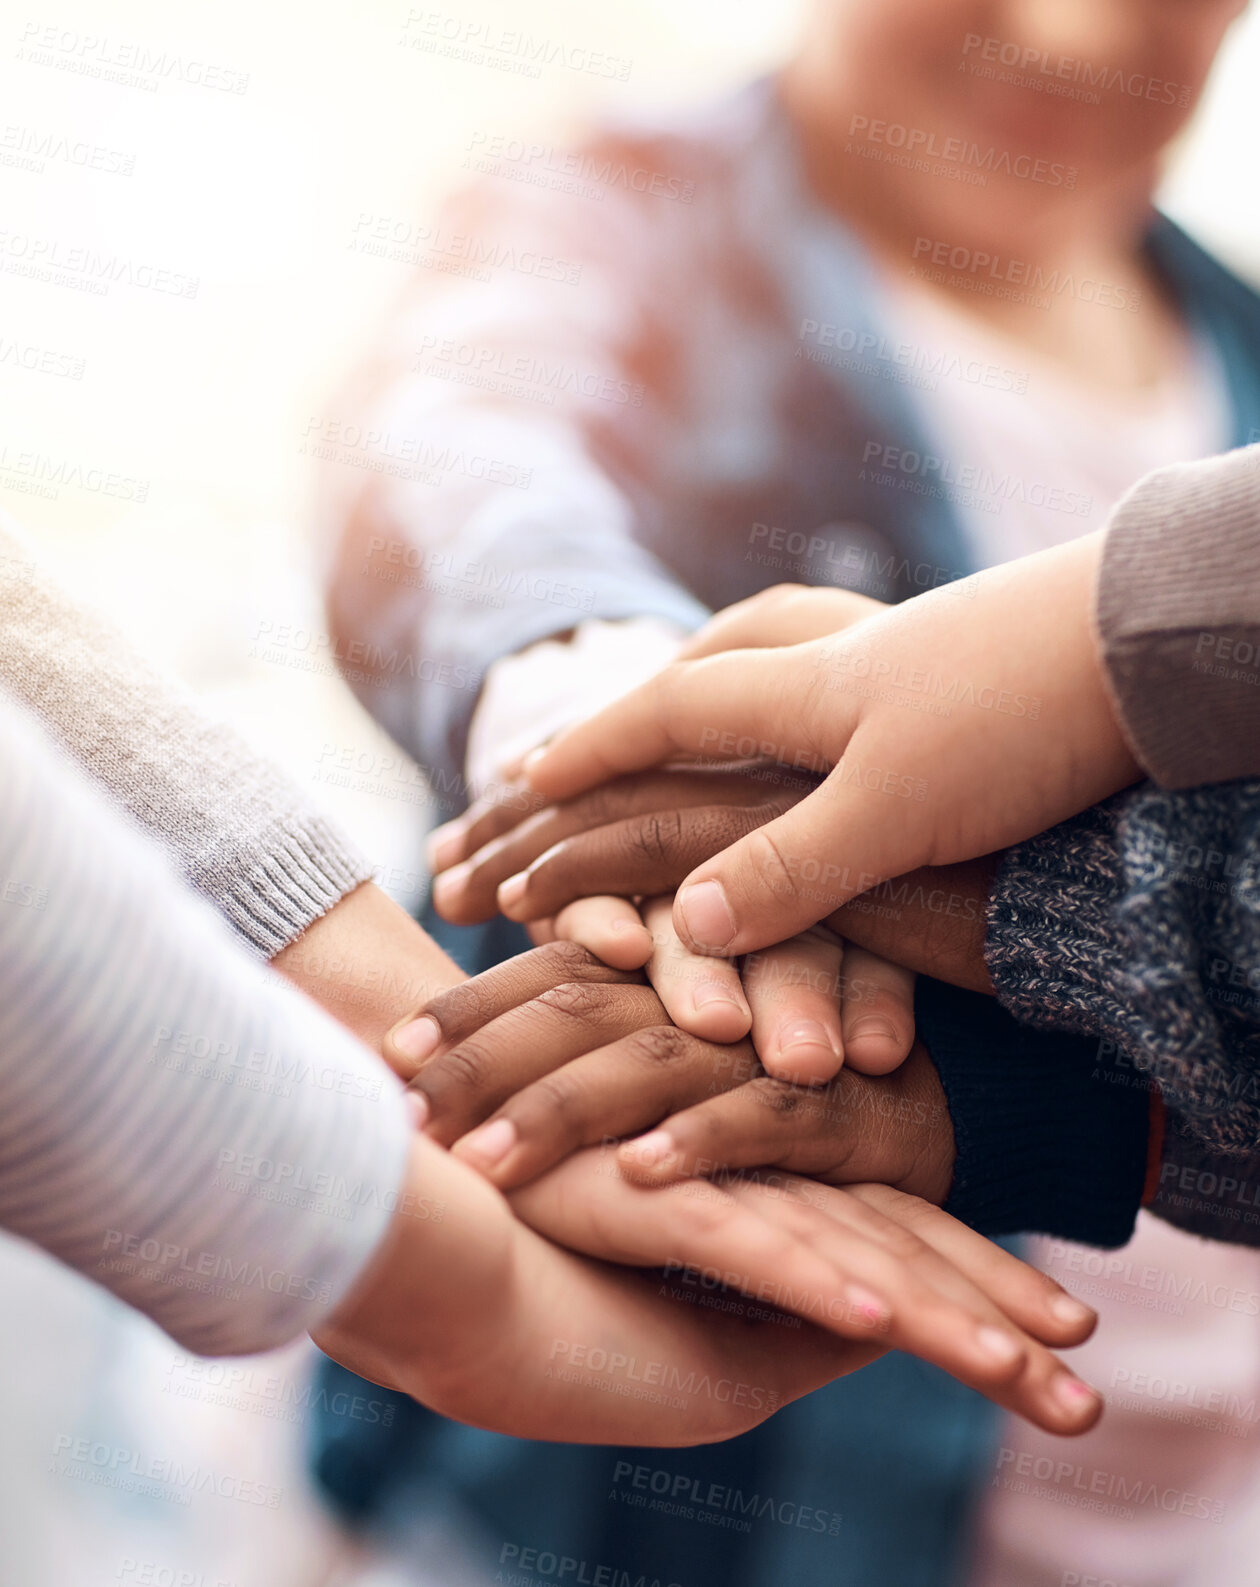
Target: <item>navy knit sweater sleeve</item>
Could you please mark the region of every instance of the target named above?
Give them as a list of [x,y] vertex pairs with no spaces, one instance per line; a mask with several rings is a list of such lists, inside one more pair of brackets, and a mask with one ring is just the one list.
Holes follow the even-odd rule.
[[916,1024],[939,1073],[954,1128],[956,1156],[952,1189],[945,1209],[989,1237],[1033,1231],[1100,1246],[1122,1246],[1132,1233],[1145,1181],[1150,1089],[1143,1075],[1116,1067],[1104,1045],[1097,1040],[1034,1030],[1021,1024],[994,999],[921,978],[916,995]]

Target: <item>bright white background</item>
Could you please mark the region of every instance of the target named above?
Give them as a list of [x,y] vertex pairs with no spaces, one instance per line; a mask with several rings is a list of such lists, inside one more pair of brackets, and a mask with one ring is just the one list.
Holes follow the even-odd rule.
[[[333,415],[336,383],[399,289],[404,267],[353,252],[348,243],[361,213],[425,219],[477,135],[563,136],[597,108],[697,96],[771,64],[790,44],[798,9],[795,0],[632,0],[599,8],[574,0],[448,0],[447,11],[630,59],[628,83],[548,67],[537,80],[442,60],[403,45],[408,5],[398,0],[149,3],[40,5],[11,6],[0,33],[0,507],[20,517],[75,584],[119,613],[135,636],[241,720],[303,780],[318,781],[331,752],[391,753],[334,677],[274,667],[249,655],[261,623],[322,625],[309,568],[312,475],[300,445],[309,420]],[[0,1340],[7,1412],[0,1435],[0,1477],[11,1522],[0,1534],[0,1580],[28,1587],[87,1587],[182,1571],[241,1587],[282,1587],[321,1580],[332,1544],[301,1491],[295,1432],[259,1414],[173,1397],[182,1369],[161,1337],[30,1253],[0,1246],[0,1282],[7,1296]],[[1166,188],[1170,210],[1245,272],[1260,274],[1260,207],[1256,202],[1260,17],[1240,25]],[[49,1474],[54,1439],[67,1432],[286,1486],[275,1513],[211,1497],[184,1507],[126,1498]],[[103,298],[22,277],[30,237],[200,278],[192,300],[116,283]],[[404,897],[416,892],[424,809],[320,784]],[[97,80],[72,70],[85,34],[249,76],[243,95],[150,74],[155,91]],[[149,482],[142,505],[70,485],[51,498],[23,492],[16,457],[28,452]],[[134,163],[130,174],[80,169],[56,156],[31,170],[20,146],[32,133],[91,143]],[[83,360],[81,380],[19,369],[3,352],[12,342]],[[21,57],[43,26],[59,29],[54,66]]]

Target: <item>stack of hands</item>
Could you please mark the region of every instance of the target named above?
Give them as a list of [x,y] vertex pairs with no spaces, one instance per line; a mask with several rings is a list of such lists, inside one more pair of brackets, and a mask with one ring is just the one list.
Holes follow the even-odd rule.
[[[1041,595],[1033,613],[1005,587],[1005,569],[893,608],[845,592],[777,588],[718,615],[658,677],[529,757],[490,795],[432,838],[435,905],[448,921],[469,925],[502,913],[527,925],[539,947],[435,998],[389,1032],[385,1056],[409,1083],[424,1152],[447,1146],[446,1173],[481,1176],[482,1202],[462,1200],[448,1239],[473,1241],[500,1226],[510,1275],[484,1296],[494,1335],[436,1339],[444,1380],[406,1387],[477,1421],[473,1379],[496,1385],[484,1419],[538,1433],[538,1396],[548,1393],[554,1436],[694,1443],[741,1432],[790,1399],[893,1348],[909,1350],[1054,1433],[1087,1431],[1102,1404],[1050,1351],[1087,1338],[1094,1315],[1055,1284],[942,1212],[953,1174],[954,1137],[940,1082],[913,1026],[914,973],[988,992],[982,949],[993,850],[1040,831],[1137,777],[1107,700],[1088,616],[1098,545],[1093,537],[1019,566]],[[374,1377],[352,1319],[339,1319],[324,1347]],[[687,1377],[742,1386],[727,1394],[670,1394]],[[556,1369],[490,1372],[487,1349]],[[896,908],[879,902],[886,881],[916,873]],[[537,1339],[536,1315],[561,1316],[550,1342]],[[506,1208],[542,1239],[510,1238]],[[960,699],[977,708],[923,710],[925,699]],[[426,1297],[427,1329],[443,1329],[443,1309]],[[504,1404],[503,1382],[518,1384],[520,1415]],[[554,1309],[526,1305],[541,1289],[557,1297]],[[467,1328],[464,1306],[444,1326]]]

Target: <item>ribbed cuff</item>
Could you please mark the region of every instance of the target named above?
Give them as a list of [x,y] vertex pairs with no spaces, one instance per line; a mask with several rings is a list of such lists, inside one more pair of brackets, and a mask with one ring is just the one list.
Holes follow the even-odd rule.
[[1018,1024],[994,999],[920,978],[916,999],[917,1027],[939,1072],[954,1127],[956,1156],[953,1184],[944,1209],[986,1236],[1036,1232],[1099,1246],[1120,1246],[1131,1237],[1144,1186],[1149,1111],[1147,1082],[1141,1075],[1103,1063],[1097,1042],[1030,1030]]
[[1123,729],[1139,762],[1155,781],[1174,790],[1260,774],[1260,445],[1199,462],[1162,469],[1139,482],[1115,509],[1108,526],[1097,597],[1097,615],[1107,678]]
[[229,860],[219,860],[212,871],[195,876],[196,885],[209,896],[240,937],[263,957],[270,958],[297,938],[359,884],[372,878],[373,870],[366,860],[326,819],[313,813],[295,814],[260,840],[252,854],[235,853]]

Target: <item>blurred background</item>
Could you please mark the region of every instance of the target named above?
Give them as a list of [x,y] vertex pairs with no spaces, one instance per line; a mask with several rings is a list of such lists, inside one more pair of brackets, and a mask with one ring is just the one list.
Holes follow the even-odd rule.
[[[620,62],[614,76],[552,64],[532,78],[427,52],[407,4],[362,0],[352,8],[227,0],[175,7],[123,3],[15,6],[0,30],[0,506],[23,523],[73,586],[113,609],[143,646],[162,657],[322,795],[376,860],[385,886],[407,905],[422,892],[421,839],[432,817],[421,783],[335,676],[312,572],[313,435],[338,413],[337,385],[396,297],[410,268],[355,246],[370,217],[405,230],[426,225],[438,200],[493,136],[562,142],[595,110],[696,99],[776,63],[794,37],[801,0],[630,0],[607,10],[568,0],[447,0],[445,16],[545,35]],[[0,1244],[1,1342],[9,1413],[0,1432],[0,1475],[13,1524],[0,1531],[0,1581],[31,1587],[91,1587],[110,1582],[285,1587],[344,1579],[345,1549],[304,1488],[300,1446],[310,1412],[300,1349],[230,1371],[186,1360],[150,1325],[15,1242]],[[1260,18],[1252,12],[1236,31],[1165,183],[1167,210],[1244,274],[1260,280],[1260,208],[1254,201]],[[92,1483],[57,1475],[64,1440],[88,1438],[107,1452]],[[215,1474],[208,1484],[147,1483],[136,1473],[155,1459]]]

